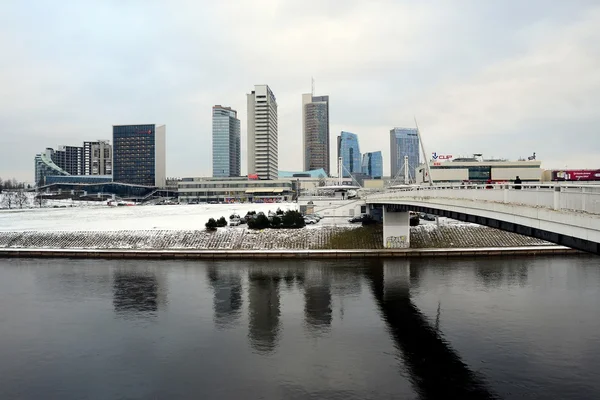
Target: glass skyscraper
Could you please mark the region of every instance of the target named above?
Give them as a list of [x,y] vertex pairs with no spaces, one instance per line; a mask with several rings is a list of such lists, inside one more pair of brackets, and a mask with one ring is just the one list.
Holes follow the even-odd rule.
[[324,169],[329,177],[330,167],[330,160],[329,156],[330,152],[329,135],[329,96],[314,96],[311,93],[302,95],[302,119],[303,129],[304,171],[313,170]]
[[357,135],[353,133],[342,131],[338,139],[338,158],[341,157],[343,166],[342,177],[350,177],[350,174],[360,173],[362,172],[361,161],[361,155]]
[[413,182],[415,179],[415,171],[419,164],[419,140],[416,128],[393,128],[390,132],[391,175],[393,179],[402,171],[403,175],[404,157],[408,155],[408,165],[409,177]]
[[368,152],[363,154],[362,163],[362,173],[368,176],[373,179],[381,179],[383,175],[383,160],[381,151],[377,151],[375,152]]
[[115,182],[149,186],[166,187],[166,166],[165,143],[166,125],[145,124],[147,125],[121,125],[113,126],[113,178]]
[[241,170],[240,120],[237,117],[237,111],[227,107],[216,105],[212,107],[212,177],[235,177],[240,176]]

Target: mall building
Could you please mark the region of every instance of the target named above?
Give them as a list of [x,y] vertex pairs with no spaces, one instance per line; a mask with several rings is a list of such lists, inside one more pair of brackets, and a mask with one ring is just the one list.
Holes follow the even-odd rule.
[[[518,175],[523,182],[541,182],[542,176],[541,161],[532,160],[528,161],[486,160],[475,158],[458,158],[451,161],[433,161],[429,166],[433,183],[477,183],[498,182],[513,182]],[[425,165],[421,165],[417,168],[416,177],[416,183],[419,184],[429,181],[427,174],[427,169]]]

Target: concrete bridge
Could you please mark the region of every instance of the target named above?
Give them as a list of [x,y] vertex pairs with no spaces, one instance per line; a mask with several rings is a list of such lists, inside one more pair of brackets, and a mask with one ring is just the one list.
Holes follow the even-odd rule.
[[384,243],[385,248],[397,248],[410,247],[409,211],[423,212],[479,224],[538,238],[561,245],[600,255],[600,185],[528,184],[521,185],[507,184],[496,185],[492,184],[484,185],[412,187],[368,195],[365,202],[372,206],[383,205]]

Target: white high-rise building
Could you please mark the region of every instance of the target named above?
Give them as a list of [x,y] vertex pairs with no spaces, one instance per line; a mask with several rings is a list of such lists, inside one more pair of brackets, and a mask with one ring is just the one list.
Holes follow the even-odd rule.
[[277,113],[277,103],[274,95],[268,85],[255,85],[255,89],[247,96],[248,122],[248,175],[258,175],[258,179],[278,179],[278,136]]

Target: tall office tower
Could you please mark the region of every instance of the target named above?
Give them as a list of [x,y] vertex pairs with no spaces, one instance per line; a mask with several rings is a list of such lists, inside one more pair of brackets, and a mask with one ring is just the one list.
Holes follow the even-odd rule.
[[113,181],[117,182],[148,186],[165,187],[166,183],[166,125],[145,124],[143,125],[113,125]]
[[241,171],[240,121],[237,117],[237,111],[227,107],[216,105],[212,107],[212,161],[213,177],[233,177],[240,176]]
[[109,141],[103,140],[99,140],[95,141],[85,141],[83,144],[83,175],[112,175],[112,147],[109,143]]
[[302,119],[304,160],[303,169],[306,171],[311,170],[324,169],[329,176],[330,170],[330,166],[329,119],[329,96],[313,96],[311,93],[302,95]]
[[368,176],[373,179],[381,179],[383,175],[383,168],[382,151],[377,151],[375,152],[368,152],[363,154],[362,163],[362,173]]
[[278,179],[278,139],[277,106],[276,98],[268,85],[255,85],[255,89],[247,97],[248,119],[248,175],[256,174],[259,179]]
[[350,174],[361,173],[362,169],[361,164],[361,157],[357,135],[353,133],[342,131],[338,139],[338,158],[341,157],[343,166],[342,177],[350,177]]
[[75,146],[59,146],[57,150],[53,152],[52,160],[57,166],[65,171],[71,175],[83,175],[83,148]]
[[419,164],[419,141],[417,129],[413,128],[393,128],[390,132],[391,174],[392,178],[396,177],[401,170],[403,170],[404,162],[404,157],[408,156],[408,170],[409,179],[415,181],[415,171]]

